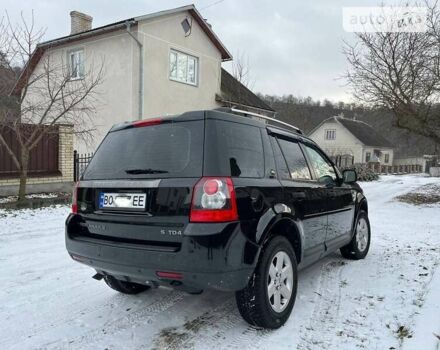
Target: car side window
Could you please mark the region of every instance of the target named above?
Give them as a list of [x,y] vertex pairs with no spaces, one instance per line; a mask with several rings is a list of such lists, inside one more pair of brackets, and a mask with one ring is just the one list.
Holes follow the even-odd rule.
[[319,152],[314,148],[307,145],[304,145],[305,148],[310,160],[312,166],[318,179],[318,181],[323,182],[327,182],[331,178],[335,182],[337,179],[337,175],[335,170],[332,164]]
[[286,159],[290,174],[292,179],[299,180],[311,180],[311,174],[303,153],[298,143],[293,141],[289,141],[284,139],[279,138],[278,141],[285,158]]
[[[257,178],[263,178],[265,171],[263,145],[260,128],[254,126],[220,120],[211,119],[207,121],[205,143],[208,145],[205,151],[209,156],[205,156],[205,168],[207,164],[206,158],[210,158],[211,162],[215,164],[216,169],[209,172],[220,175],[236,177]],[[210,169],[212,168],[210,163]]]
[[285,180],[289,180],[291,179],[288,167],[277,141],[275,137],[274,136],[270,136],[272,146],[277,169],[279,178]]

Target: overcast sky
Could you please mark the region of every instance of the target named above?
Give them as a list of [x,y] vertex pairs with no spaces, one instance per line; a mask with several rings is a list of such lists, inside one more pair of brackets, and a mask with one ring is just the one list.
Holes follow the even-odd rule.
[[[342,7],[347,6],[377,6],[380,1],[366,0],[313,0],[309,1],[291,0],[193,0],[193,2],[202,14],[212,25],[215,32],[233,55],[239,52],[248,55],[254,91],[268,94],[310,96],[316,99],[350,100],[350,93],[342,80],[338,79],[346,70],[346,62],[342,52],[342,39],[351,40],[354,34],[344,32],[342,25]],[[70,34],[70,10],[76,10],[92,15],[94,27],[136,16],[171,8],[190,4],[191,0],[74,0],[0,0],[1,8],[6,9],[13,19],[18,19],[21,10],[25,10],[28,16],[33,8],[37,25],[46,28],[46,40]]]

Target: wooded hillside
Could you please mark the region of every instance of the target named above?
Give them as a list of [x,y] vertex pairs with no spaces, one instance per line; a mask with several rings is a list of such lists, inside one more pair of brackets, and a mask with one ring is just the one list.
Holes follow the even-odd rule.
[[347,118],[354,118],[364,121],[374,127],[379,133],[390,141],[395,147],[395,156],[399,158],[414,156],[421,156],[425,154],[436,154],[440,153],[440,146],[429,139],[398,128],[393,125],[393,118],[392,114],[386,111],[377,109],[369,109],[353,104],[345,104],[344,102],[334,103],[327,100],[321,101],[314,100],[310,97],[304,98],[300,98],[293,96],[284,96],[260,95],[260,97],[274,109],[277,111],[277,119],[290,123],[300,128],[307,134],[321,122],[327,118],[342,114]]

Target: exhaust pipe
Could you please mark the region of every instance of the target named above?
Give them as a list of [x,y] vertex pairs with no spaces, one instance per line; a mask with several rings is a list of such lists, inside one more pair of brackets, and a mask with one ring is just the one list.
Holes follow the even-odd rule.
[[100,274],[101,273],[97,273],[93,276],[92,277],[93,279],[98,280],[98,281],[103,279],[104,275]]

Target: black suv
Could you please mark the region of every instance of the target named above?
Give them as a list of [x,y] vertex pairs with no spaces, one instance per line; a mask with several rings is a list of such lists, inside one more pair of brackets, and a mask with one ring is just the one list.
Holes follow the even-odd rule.
[[66,220],[66,247],[72,258],[96,269],[95,279],[103,278],[110,287],[122,293],[135,294],[160,284],[194,293],[209,289],[235,292],[238,309],[246,321],[254,325],[269,328],[278,328],[289,318],[296,296],[298,270],[339,249],[345,258],[363,259],[369,250],[370,238],[367,201],[356,181],[356,174],[352,169],[341,174],[321,149],[294,127],[277,127],[260,119],[250,117],[251,113],[223,109],[189,112],[173,117],[137,121],[115,125],[102,142],[75,188],[72,212]]

